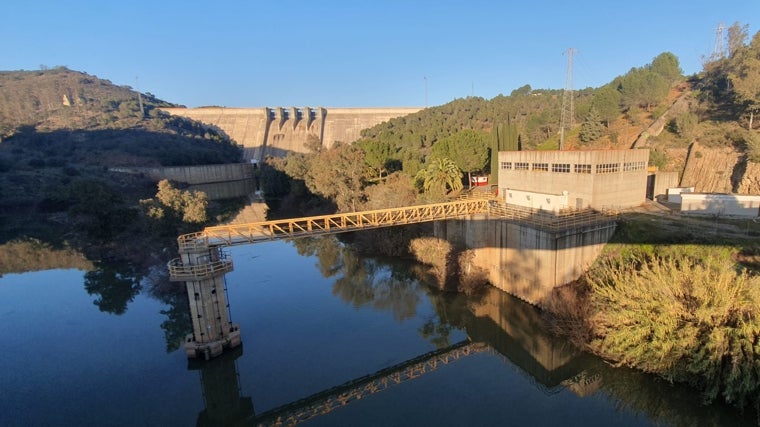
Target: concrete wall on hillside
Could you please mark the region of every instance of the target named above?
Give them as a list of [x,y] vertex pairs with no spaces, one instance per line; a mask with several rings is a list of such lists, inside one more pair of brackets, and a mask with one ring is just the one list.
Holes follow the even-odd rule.
[[203,191],[207,196],[209,200],[218,200],[248,195],[256,191],[256,183],[254,179],[254,166],[249,163],[236,163],[234,164],[225,164],[190,166],[136,168],[111,168],[111,172],[138,174],[144,175],[157,182],[164,179],[189,185],[188,189],[196,191]]
[[337,141],[349,143],[359,139],[361,130],[369,128],[391,119],[418,112],[422,108],[313,108],[309,107],[271,108],[231,108],[209,107],[207,108],[163,108],[170,114],[190,118],[222,131],[243,148],[247,160],[263,161],[267,156],[282,157],[290,152],[308,152],[304,145],[311,139],[321,141],[322,145],[329,148]]

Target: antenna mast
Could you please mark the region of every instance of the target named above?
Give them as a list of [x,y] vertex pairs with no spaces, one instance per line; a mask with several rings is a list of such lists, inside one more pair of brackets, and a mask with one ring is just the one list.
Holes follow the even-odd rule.
[[574,119],[573,90],[573,71],[572,73],[573,55],[576,49],[570,48],[567,51],[568,55],[568,59],[565,83],[563,94],[560,129],[560,135],[559,150],[564,149],[564,145],[565,129],[572,130]]

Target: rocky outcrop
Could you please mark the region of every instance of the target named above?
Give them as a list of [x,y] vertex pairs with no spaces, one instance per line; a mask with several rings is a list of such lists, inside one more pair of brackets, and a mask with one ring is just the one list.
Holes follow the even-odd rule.
[[737,193],[742,194],[747,194],[760,195],[760,163],[747,162],[745,171],[737,189]]
[[714,193],[760,194],[760,164],[747,161],[745,154],[730,147],[704,147],[697,143],[693,143],[689,149],[683,174],[680,185],[684,187],[694,187],[696,192]]

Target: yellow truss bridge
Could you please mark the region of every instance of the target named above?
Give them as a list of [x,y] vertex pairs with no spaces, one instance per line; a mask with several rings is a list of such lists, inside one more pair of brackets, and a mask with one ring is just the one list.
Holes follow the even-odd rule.
[[[265,221],[250,223],[207,227],[202,231],[178,236],[179,254],[206,253],[215,248],[300,237],[339,233],[360,230],[460,218],[473,214],[486,213],[495,199],[493,195],[484,193],[480,195],[473,195],[449,202],[337,214]],[[197,280],[232,268],[231,262],[222,253],[202,265],[186,265],[180,258],[170,261],[169,266],[171,280]]]

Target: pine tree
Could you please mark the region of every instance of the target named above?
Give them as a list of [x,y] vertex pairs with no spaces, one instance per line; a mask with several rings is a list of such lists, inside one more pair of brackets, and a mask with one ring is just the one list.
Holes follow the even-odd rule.
[[588,142],[597,140],[604,135],[605,127],[601,120],[599,115],[595,108],[591,107],[588,114],[585,119],[580,128],[579,137],[582,142]]

